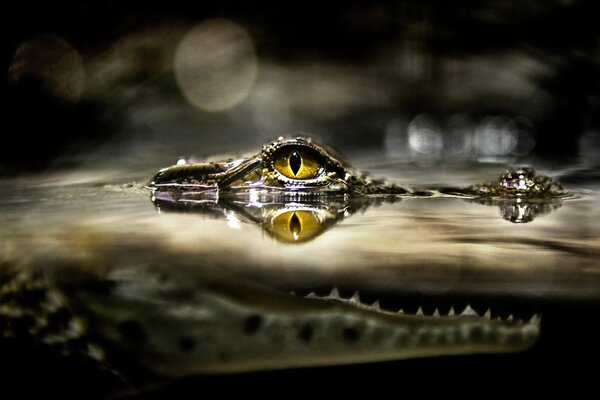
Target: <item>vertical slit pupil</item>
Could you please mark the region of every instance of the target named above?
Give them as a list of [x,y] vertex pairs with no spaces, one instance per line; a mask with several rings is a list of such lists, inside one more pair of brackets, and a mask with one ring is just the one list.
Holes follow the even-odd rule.
[[289,160],[289,165],[294,175],[297,175],[300,169],[302,164],[302,160],[299,154],[295,151],[290,155]]
[[296,214],[295,211],[289,221],[289,228],[293,235],[296,240],[299,236],[301,232],[301,224],[300,220]]

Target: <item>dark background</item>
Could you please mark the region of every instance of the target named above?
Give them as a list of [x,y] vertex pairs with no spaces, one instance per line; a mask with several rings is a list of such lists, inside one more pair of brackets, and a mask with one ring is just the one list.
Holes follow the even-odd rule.
[[[525,119],[529,134],[535,138],[535,147],[527,152],[536,156],[577,160],[581,156],[597,160],[600,101],[600,29],[597,2],[576,0],[515,2],[507,1],[313,1],[193,2],[175,0],[169,1],[105,1],[11,2],[3,7],[2,67],[6,74],[2,92],[5,113],[3,135],[11,144],[0,148],[0,171],[5,174],[77,164],[99,148],[145,154],[148,143],[162,144],[168,140],[190,144],[189,131],[200,132],[189,146],[176,146],[174,151],[195,150],[208,143],[222,151],[244,144],[254,148],[266,139],[290,132],[307,131],[345,149],[360,147],[384,148],[386,127],[395,120],[405,125],[424,112],[442,126],[452,114],[466,115],[475,125],[492,116],[512,119],[518,126]],[[279,81],[261,69],[254,90],[268,86],[287,101],[288,118],[272,125],[256,123],[246,114],[255,108],[256,98],[249,98],[227,112],[208,112],[191,108],[175,85],[172,68],[157,68],[157,61],[177,45],[177,40],[161,42],[167,31],[179,39],[187,29],[210,18],[227,18],[245,29],[252,39],[258,61],[285,72]],[[52,71],[58,64],[52,57],[45,72],[38,66],[48,59],[14,58],[19,46],[43,35],[51,35],[67,43],[80,60],[86,80],[75,96],[66,98],[46,83],[53,72],[57,82],[67,86],[75,81],[71,69]],[[135,114],[147,102],[163,107],[166,112],[142,124]],[[99,72],[108,61],[130,63],[115,76],[107,80]],[[270,99],[261,110],[268,120],[279,116],[278,100]],[[332,82],[331,91],[339,91],[339,98],[325,99],[313,89]],[[161,131],[156,135],[146,135],[148,130]],[[349,103],[346,88],[355,98]]]

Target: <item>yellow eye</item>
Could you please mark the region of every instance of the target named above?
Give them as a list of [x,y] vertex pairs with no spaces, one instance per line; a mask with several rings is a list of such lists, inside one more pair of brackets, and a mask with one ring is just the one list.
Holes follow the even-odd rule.
[[273,165],[276,170],[287,178],[302,180],[315,178],[321,168],[321,166],[318,161],[319,154],[309,149],[304,149],[300,147],[294,146],[288,149],[283,149],[276,154]]
[[318,216],[312,211],[302,210],[297,210],[293,211],[286,211],[274,217],[271,222],[270,231],[277,239],[288,242],[302,242],[313,238],[319,234],[323,228]]

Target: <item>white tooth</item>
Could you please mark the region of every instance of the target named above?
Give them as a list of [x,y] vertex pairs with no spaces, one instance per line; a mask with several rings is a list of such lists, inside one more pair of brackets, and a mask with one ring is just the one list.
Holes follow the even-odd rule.
[[356,291],[349,300],[350,303],[356,304],[360,304],[360,296],[358,291]]
[[507,319],[507,321],[513,321],[514,318],[513,315],[509,315]]
[[380,305],[379,300],[377,300],[370,306],[376,310],[380,310]]
[[317,296],[314,292],[310,292],[309,294],[304,297],[308,298],[316,298]]
[[531,318],[529,322],[529,324],[538,324],[540,322],[541,318],[541,316],[537,314],[534,314]]
[[502,320],[503,319],[499,316],[498,315],[495,319],[496,321],[501,322]]
[[440,314],[437,308],[436,308],[433,313],[433,316],[436,317],[440,317]]
[[491,310],[489,307],[488,310],[485,312],[484,317],[487,319],[491,319]]
[[417,316],[421,316],[424,315],[422,308],[423,307],[419,307],[416,313]]
[[455,316],[455,311],[453,307],[451,305],[451,307],[448,313],[448,316]]
[[330,298],[334,299],[338,299],[340,298],[338,289],[336,288],[338,287],[334,287],[331,291],[329,297]]
[[291,290],[293,291],[290,291],[290,295],[295,296],[296,296],[296,295],[295,291]]
[[400,308],[397,313],[400,314],[404,314],[404,312],[402,308]]
[[468,304],[464,310],[463,309],[462,315],[467,316],[477,316],[477,314],[475,310],[469,306]]

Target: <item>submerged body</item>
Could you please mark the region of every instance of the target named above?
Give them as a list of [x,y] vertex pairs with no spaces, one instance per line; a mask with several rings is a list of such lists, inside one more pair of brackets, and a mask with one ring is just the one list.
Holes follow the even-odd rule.
[[[259,285],[237,282],[231,277],[185,271],[164,272],[149,265],[131,267],[97,266],[96,270],[87,272],[61,267],[51,268],[44,280],[32,270],[20,270],[12,284],[5,284],[0,288],[4,297],[14,299],[2,305],[0,315],[8,321],[3,337],[17,337],[25,333],[16,328],[20,320],[31,318],[36,321],[27,330],[27,335],[43,345],[56,348],[64,354],[80,354],[121,375],[123,365],[167,377],[176,377],[201,373],[224,373],[380,361],[443,355],[517,351],[530,347],[539,336],[539,318],[536,314],[528,320],[493,317],[490,310],[479,314],[470,307],[455,310],[451,308],[425,315],[421,308],[413,312],[381,308],[379,300],[367,305],[357,291],[351,298],[340,295],[336,287],[326,295],[309,294],[302,296]],[[41,298],[39,305],[20,300],[33,296]],[[58,317],[61,325],[53,327]]]

